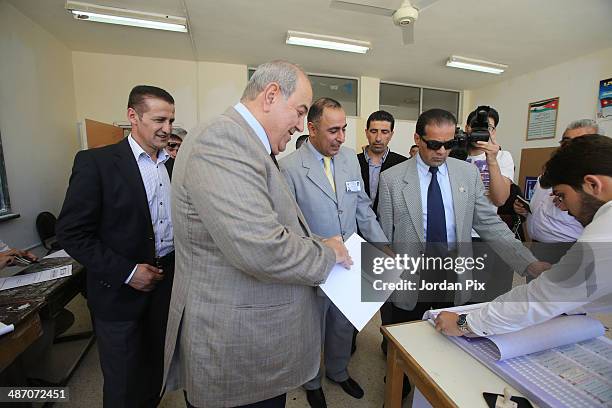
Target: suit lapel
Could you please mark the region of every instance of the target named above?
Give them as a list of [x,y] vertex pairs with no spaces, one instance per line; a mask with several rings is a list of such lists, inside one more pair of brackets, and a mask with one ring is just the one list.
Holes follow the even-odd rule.
[[[331,185],[325,175],[323,165],[319,163],[313,153],[310,151],[308,146],[303,145],[304,148],[300,148],[299,152],[302,158],[302,166],[306,169],[308,178],[330,198],[337,203],[336,195],[332,189]],[[338,186],[336,186],[336,190],[338,190]]]
[[346,182],[349,181],[348,165],[346,156],[340,152],[334,157],[334,180],[335,184],[338,207],[341,208],[346,194]]
[[423,226],[423,213],[421,197],[420,184],[418,174],[418,170],[416,166],[416,159],[415,161],[410,162],[408,166],[403,180],[405,184],[402,191],[413,224],[421,242],[425,242]]
[[115,146],[117,146],[115,158],[115,163],[118,168],[120,173],[125,181],[128,185],[130,194],[134,195],[134,201],[138,208],[138,214],[143,214],[146,219],[148,227],[152,229],[152,222],[146,192],[139,168],[132,151],[127,138],[125,138]]
[[459,179],[460,171],[455,165],[454,161],[449,159],[447,162],[447,166],[449,174],[449,178],[451,189],[451,193],[453,201],[453,206],[455,218],[456,236],[457,241],[460,241],[463,236],[463,221],[459,217],[463,216],[466,212],[467,204],[467,189],[464,180]]

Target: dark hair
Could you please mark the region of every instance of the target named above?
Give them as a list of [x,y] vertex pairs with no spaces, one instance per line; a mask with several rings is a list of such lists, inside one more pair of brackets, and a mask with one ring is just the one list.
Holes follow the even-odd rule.
[[543,175],[541,176],[540,183],[543,188],[549,188],[561,184],[565,184],[569,185],[577,191],[582,190],[584,176],[589,175],[599,175],[612,176],[612,139],[602,135],[592,134],[570,140],[567,144],[563,145],[556,151],[545,165]]
[[437,125],[450,124],[456,126],[457,122],[455,116],[451,112],[441,109],[436,108],[425,111],[418,118],[416,125],[416,133],[420,136],[425,136],[425,126],[433,124]]
[[410,148],[409,150],[411,150],[416,147],[418,148],[419,146],[415,144],[413,144]]
[[323,97],[318,99],[313,103],[308,112],[307,118],[307,122],[315,123],[319,120],[322,115],[325,108],[337,109],[341,109],[342,107],[340,103],[334,99],[326,97]]
[[308,134],[306,134],[299,136],[296,140],[295,144],[296,146],[296,150],[300,148],[303,143],[307,140],[309,136]]
[[175,104],[173,97],[165,90],[154,86],[142,85],[137,85],[131,91],[128,100],[128,108],[133,108],[138,114],[140,116],[147,111],[145,100],[148,98],[160,99],[172,105]]
[[379,110],[379,111],[374,112],[369,116],[367,120],[367,124],[366,128],[369,129],[371,120],[372,121],[385,121],[390,123],[390,128],[392,132],[394,129],[394,117],[388,112],[383,110]]
[[467,125],[471,125],[472,120],[474,119],[478,111],[483,110],[487,111],[487,116],[488,118],[492,118],[494,122],[494,126],[497,127],[499,122],[499,115],[497,111],[493,108],[489,106],[484,105],[480,105],[482,106],[479,106],[473,111],[468,115],[466,123]]

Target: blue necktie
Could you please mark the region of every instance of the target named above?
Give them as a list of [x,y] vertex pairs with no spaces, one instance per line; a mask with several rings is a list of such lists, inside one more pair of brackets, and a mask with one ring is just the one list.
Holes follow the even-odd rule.
[[429,170],[432,176],[427,195],[427,220],[426,241],[429,243],[447,243],[447,238],[445,216],[444,206],[440,187],[437,180],[438,167],[430,167]]

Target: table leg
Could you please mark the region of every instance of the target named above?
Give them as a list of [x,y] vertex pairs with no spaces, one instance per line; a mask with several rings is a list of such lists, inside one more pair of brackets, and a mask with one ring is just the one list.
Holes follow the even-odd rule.
[[401,408],[402,396],[403,378],[404,374],[401,368],[397,349],[393,342],[389,341],[388,344],[386,379],[385,392],[385,408]]

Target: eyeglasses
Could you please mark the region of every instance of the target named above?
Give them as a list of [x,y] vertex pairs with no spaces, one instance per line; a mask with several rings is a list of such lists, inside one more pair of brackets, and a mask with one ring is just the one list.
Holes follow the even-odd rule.
[[425,142],[427,146],[428,149],[438,151],[442,146],[443,148],[444,146],[445,150],[450,150],[456,146],[456,141],[454,140],[455,139],[444,142],[437,141],[431,140],[427,140],[421,136],[421,140]]
[[177,149],[179,148],[181,144],[179,143],[173,142],[169,142],[167,145],[167,147],[172,149],[176,148]]

